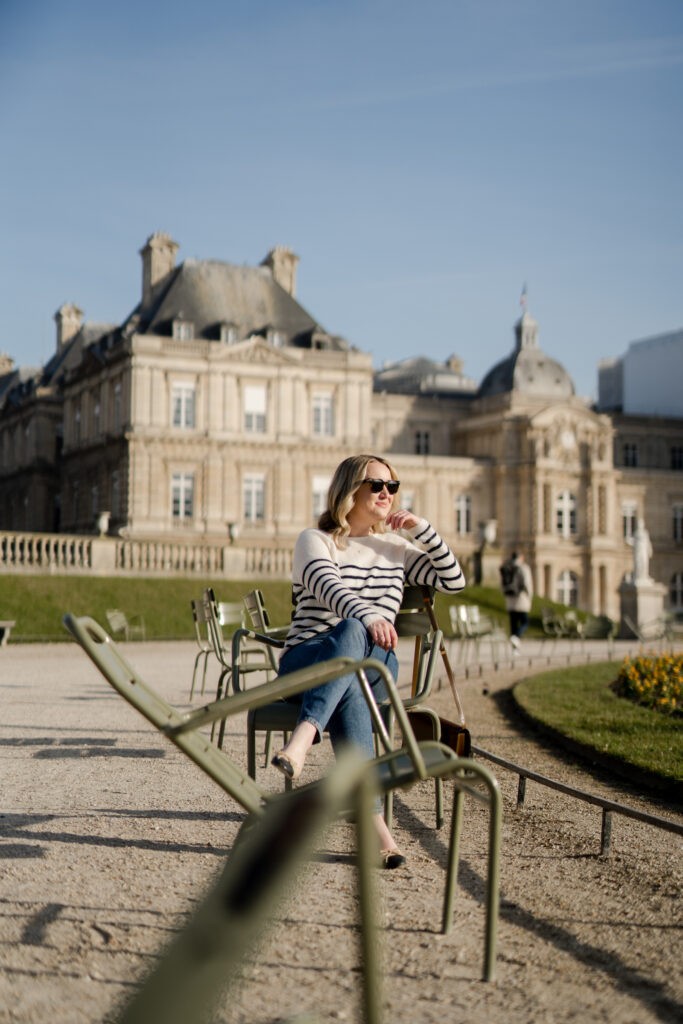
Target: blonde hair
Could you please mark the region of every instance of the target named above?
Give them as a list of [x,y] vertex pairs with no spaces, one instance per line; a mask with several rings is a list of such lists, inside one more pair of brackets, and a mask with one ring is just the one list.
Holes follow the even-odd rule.
[[[368,465],[372,462],[379,462],[388,469],[393,480],[398,480],[396,472],[387,460],[375,455],[362,454],[348,457],[337,466],[328,490],[326,510],[319,516],[318,529],[331,534],[337,547],[344,548],[351,529],[347,517],[354,505],[357,491],[365,479]],[[371,533],[382,533],[386,529],[382,521],[371,528]],[[392,509],[397,501],[395,496],[392,503]]]

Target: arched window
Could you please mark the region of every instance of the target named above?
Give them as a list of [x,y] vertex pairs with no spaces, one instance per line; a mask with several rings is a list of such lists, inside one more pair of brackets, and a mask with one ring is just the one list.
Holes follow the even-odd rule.
[[679,610],[679,609],[683,609],[683,572],[678,571],[671,577],[670,588],[670,601],[672,608]]
[[557,600],[561,603],[570,606],[577,606],[578,602],[578,578],[576,574],[569,570],[563,570],[560,574],[557,581]]
[[561,536],[567,538],[577,533],[576,510],[576,497],[566,489],[558,494],[555,502],[556,522],[557,533]]

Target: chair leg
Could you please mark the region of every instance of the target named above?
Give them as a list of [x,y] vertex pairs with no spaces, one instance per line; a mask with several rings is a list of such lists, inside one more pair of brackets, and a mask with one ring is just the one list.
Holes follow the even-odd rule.
[[379,954],[378,927],[375,914],[377,902],[376,868],[377,850],[376,836],[372,821],[372,809],[373,797],[369,785],[367,781],[361,784],[357,793],[355,811],[357,846],[357,867],[360,925],[360,935],[363,983],[364,1021],[368,1024],[381,1024],[381,963]]
[[438,829],[442,828],[444,821],[443,796],[443,780],[440,778],[435,778],[435,799],[436,821],[436,828]]
[[500,855],[502,815],[502,804],[500,791],[496,787],[489,786],[490,808],[488,854],[487,895],[486,946],[483,980],[492,981],[495,974],[497,935],[499,908],[500,862]]
[[266,734],[265,742],[264,747],[264,758],[266,767],[270,763],[272,752],[272,731],[268,730]]
[[451,931],[459,858],[459,845],[462,822],[464,793],[459,789],[456,779],[454,787],[452,818],[446,872],[446,884],[442,920],[442,934],[447,934]]
[[200,650],[194,661],[193,670],[190,693],[189,697],[190,701],[193,699],[193,695],[194,691],[199,662],[204,652]]
[[[488,790],[489,802],[489,822],[486,893],[486,914],[484,964],[481,980],[488,981],[493,980],[495,969],[499,904],[500,858],[500,834],[502,822],[502,808],[501,795],[496,783],[482,774],[480,777]],[[442,934],[448,934],[452,927],[453,912],[459,855],[459,844],[462,821],[464,795],[458,786],[456,777],[453,807],[453,815],[447,866],[447,875],[442,922]]]
[[[230,677],[230,669],[226,667],[221,672],[217,686],[216,701],[220,701],[227,690],[229,685],[224,687],[224,680]],[[225,719],[221,719],[219,727],[218,746],[221,750],[225,731]],[[211,741],[213,742],[215,730],[216,722],[213,722],[211,729]]]
[[249,713],[247,720],[247,770],[249,775],[252,779],[256,779],[256,738],[255,729],[251,721],[251,713]]
[[388,829],[391,831],[393,827],[393,791],[389,791],[385,794],[384,801],[384,818]]
[[204,653],[204,661],[202,677],[201,693],[204,694],[205,690],[207,670],[209,657],[212,652],[209,650]]

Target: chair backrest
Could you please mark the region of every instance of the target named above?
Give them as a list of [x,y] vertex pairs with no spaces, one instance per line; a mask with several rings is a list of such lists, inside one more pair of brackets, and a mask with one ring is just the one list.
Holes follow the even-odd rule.
[[245,595],[243,599],[243,604],[249,618],[251,626],[256,632],[267,633],[271,628],[269,616],[265,606],[262,591],[259,589],[254,589]]
[[480,610],[478,605],[466,605],[465,607],[469,624],[476,627],[481,623],[481,619]]
[[106,612],[106,618],[112,633],[117,634],[123,632],[125,634],[128,628],[128,623],[124,612],[118,609],[108,609]]
[[468,636],[468,629],[467,606],[459,603],[452,603],[449,607],[449,618],[452,632],[456,637],[465,638]]
[[213,647],[210,629],[210,622],[207,610],[202,600],[191,600],[191,605],[196,641],[201,651],[205,652],[210,651]]
[[395,621],[395,627],[399,637],[415,637],[415,642],[411,688],[411,697],[416,703],[424,699],[430,692],[438,655],[442,642],[442,634],[436,625],[433,608],[434,598],[434,589],[427,586],[408,585],[404,589],[402,602]]
[[[262,593],[258,588],[247,593],[243,599],[243,604],[246,611],[250,626],[255,632],[268,636],[279,638],[285,636],[288,628],[274,629],[271,624]],[[242,666],[252,670],[260,667],[270,673],[277,673],[279,668],[277,648],[257,641],[245,640],[240,646]]]
[[217,636],[221,646],[228,647],[223,642],[226,632],[229,637],[238,629],[244,625],[244,610],[241,602],[219,602],[212,587],[208,587],[203,593],[201,601],[201,619],[213,627],[213,631]]
[[395,624],[396,631],[399,637],[409,637],[429,634],[432,630],[431,620],[427,609],[433,607],[433,589],[426,586],[419,586],[407,585],[403,592],[402,602],[396,617]]
[[473,604],[463,605],[466,615],[467,628],[469,635],[475,638],[482,638],[495,634],[498,629],[496,621],[489,616],[481,613],[479,606]]
[[541,617],[543,632],[549,635],[558,635],[560,631],[560,625],[557,615],[553,609],[546,605],[543,605],[541,611]]
[[221,627],[225,630],[232,626],[236,629],[244,625],[244,608],[242,602],[218,602],[218,619]]

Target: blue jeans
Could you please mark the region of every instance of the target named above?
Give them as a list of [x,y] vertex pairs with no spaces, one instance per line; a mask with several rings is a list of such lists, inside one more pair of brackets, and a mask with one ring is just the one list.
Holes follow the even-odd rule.
[[509,614],[511,636],[516,636],[520,638],[526,630],[528,626],[528,613],[524,611],[510,611]]
[[[303,695],[291,699],[302,703],[298,722],[310,722],[317,730],[316,742],[320,742],[324,730],[328,730],[335,753],[345,744],[352,744],[361,749],[369,760],[375,756],[371,713],[355,674],[348,674],[307,691]],[[278,675],[282,676],[303,668],[338,657],[350,657],[357,661],[370,657],[385,663],[394,679],[398,677],[398,663],[395,653],[374,645],[365,626],[357,619],[345,619],[326,632],[298,644],[286,651],[281,660]],[[377,703],[387,699],[386,689],[380,675],[371,671],[366,674]]]

